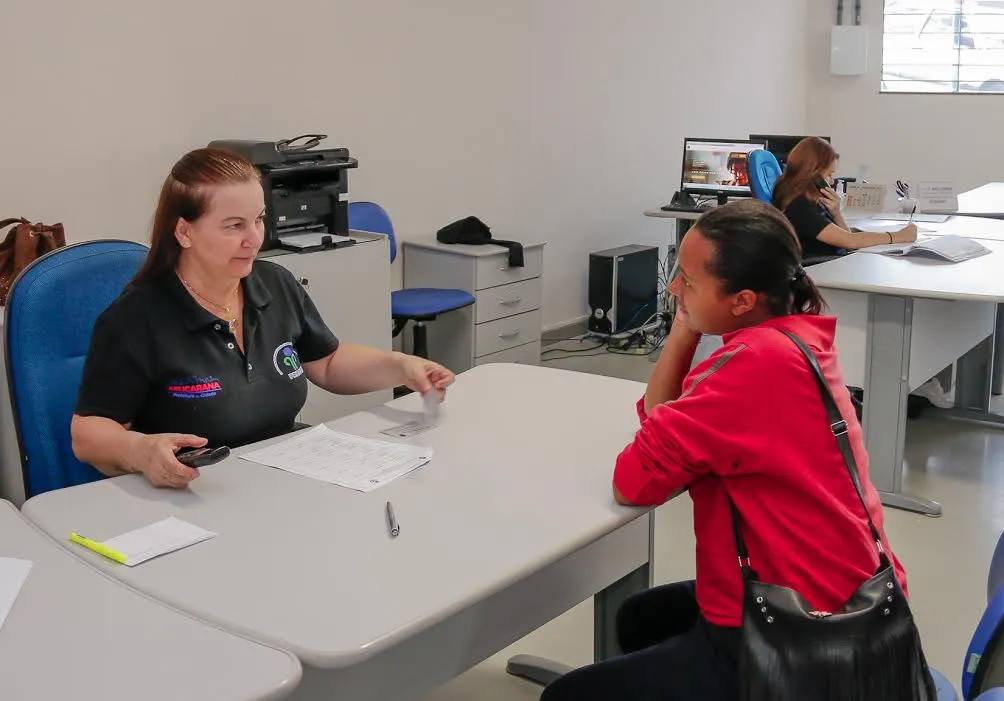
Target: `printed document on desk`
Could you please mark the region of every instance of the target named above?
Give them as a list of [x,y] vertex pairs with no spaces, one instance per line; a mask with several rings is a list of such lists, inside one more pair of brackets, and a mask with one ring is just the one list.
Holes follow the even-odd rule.
[[12,558],[0,557],[0,628],[2,628],[7,616],[11,610],[29,573],[33,563],[27,560]]
[[242,455],[243,459],[362,492],[371,491],[427,464],[431,459],[433,451],[429,448],[375,440],[334,431],[322,424],[273,445]]
[[918,238],[915,242],[899,244],[886,244],[859,249],[863,252],[882,254],[892,256],[925,255],[935,256],[954,263],[960,262],[988,254],[990,250],[979,243],[968,238],[950,235],[943,236]]

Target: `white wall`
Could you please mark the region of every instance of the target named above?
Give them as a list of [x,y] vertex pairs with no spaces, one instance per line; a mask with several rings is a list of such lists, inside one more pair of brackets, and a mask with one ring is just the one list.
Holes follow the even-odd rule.
[[986,182],[1003,179],[997,155],[1004,149],[1004,131],[1001,127],[1001,117],[1004,112],[1004,95],[912,95],[880,94],[883,0],[863,0],[863,23],[869,26],[869,71],[865,77],[842,77],[829,75],[829,30],[835,19],[835,1],[811,2],[808,29],[809,51],[808,124],[810,133],[830,135],[842,158],[841,173],[855,175],[860,164],[868,165],[870,181],[889,182],[897,178],[912,182],[921,179],[952,179],[960,190],[970,189]]
[[804,46],[780,42],[762,58],[754,80],[745,69],[743,38],[758,30],[799,37],[807,24],[802,0],[668,2],[664,0],[487,1],[327,0],[225,0],[148,3],[124,0],[60,3],[50,0],[4,0],[0,8],[0,214],[65,222],[70,239],[114,236],[145,240],[158,187],[174,159],[214,138],[278,138],[316,130],[329,134],[328,145],[348,146],[362,164],[349,178],[352,198],[377,200],[389,208],[402,237],[428,234],[458,217],[477,214],[502,238],[547,239],[545,324],[552,325],[584,315],[587,254],[620,243],[664,243],[669,226],[640,216],[643,209],[666,202],[678,185],[683,136],[733,137],[761,130],[798,132],[805,127]]

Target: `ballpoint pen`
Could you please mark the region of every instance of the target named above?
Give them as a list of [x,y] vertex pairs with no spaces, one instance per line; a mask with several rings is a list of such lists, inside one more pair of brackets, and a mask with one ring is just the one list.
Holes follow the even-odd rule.
[[914,206],[911,212],[910,218],[908,223],[912,224],[917,210],[917,205],[914,205]]
[[395,517],[392,505],[389,500],[386,504],[386,517],[389,530],[391,537],[395,537],[399,535],[400,529]]

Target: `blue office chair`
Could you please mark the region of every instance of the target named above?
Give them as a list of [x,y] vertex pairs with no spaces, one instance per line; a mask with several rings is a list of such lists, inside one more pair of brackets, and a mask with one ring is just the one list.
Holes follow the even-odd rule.
[[963,663],[962,683],[963,699],[983,701],[1004,701],[1004,586],[1004,533],[998,541],[989,569],[987,586],[988,604],[972,638]]
[[[393,336],[398,336],[409,321],[414,322],[413,335],[413,354],[428,359],[427,323],[436,319],[438,315],[475,304],[475,296],[461,289],[412,288],[392,291],[392,316],[394,324]],[[388,214],[383,208],[373,202],[351,202],[348,207],[349,228],[353,230],[366,231],[386,235],[390,245],[390,259],[393,264],[397,254],[396,240],[392,223]]]
[[138,243],[122,241],[91,241],[58,249],[36,260],[19,275],[10,289],[6,307],[4,337],[8,385],[22,465],[26,498],[51,490],[97,480],[103,477],[97,470],[78,461],[71,450],[70,421],[75,407],[85,359],[96,318],[113,302],[136,273],[147,255],[148,248]]
[[757,149],[750,153],[748,159],[749,180],[751,189],[755,197],[762,202],[772,203],[774,186],[777,180],[782,175],[782,170],[775,156],[769,151],[762,149]]

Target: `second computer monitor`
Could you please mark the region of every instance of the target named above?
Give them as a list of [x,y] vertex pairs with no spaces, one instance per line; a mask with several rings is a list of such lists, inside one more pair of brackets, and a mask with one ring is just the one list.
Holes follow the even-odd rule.
[[[787,161],[788,155],[795,146],[806,137],[805,136],[785,135],[750,135],[751,139],[762,141],[766,144],[766,149],[772,153],[783,167]],[[830,143],[831,139],[827,136],[820,136],[824,140]]]
[[729,197],[748,197],[752,195],[749,183],[748,157],[753,150],[765,148],[765,142],[761,140],[728,140],[693,138],[686,138],[684,145],[683,168],[681,189],[687,193],[699,196],[717,196],[721,203]]

